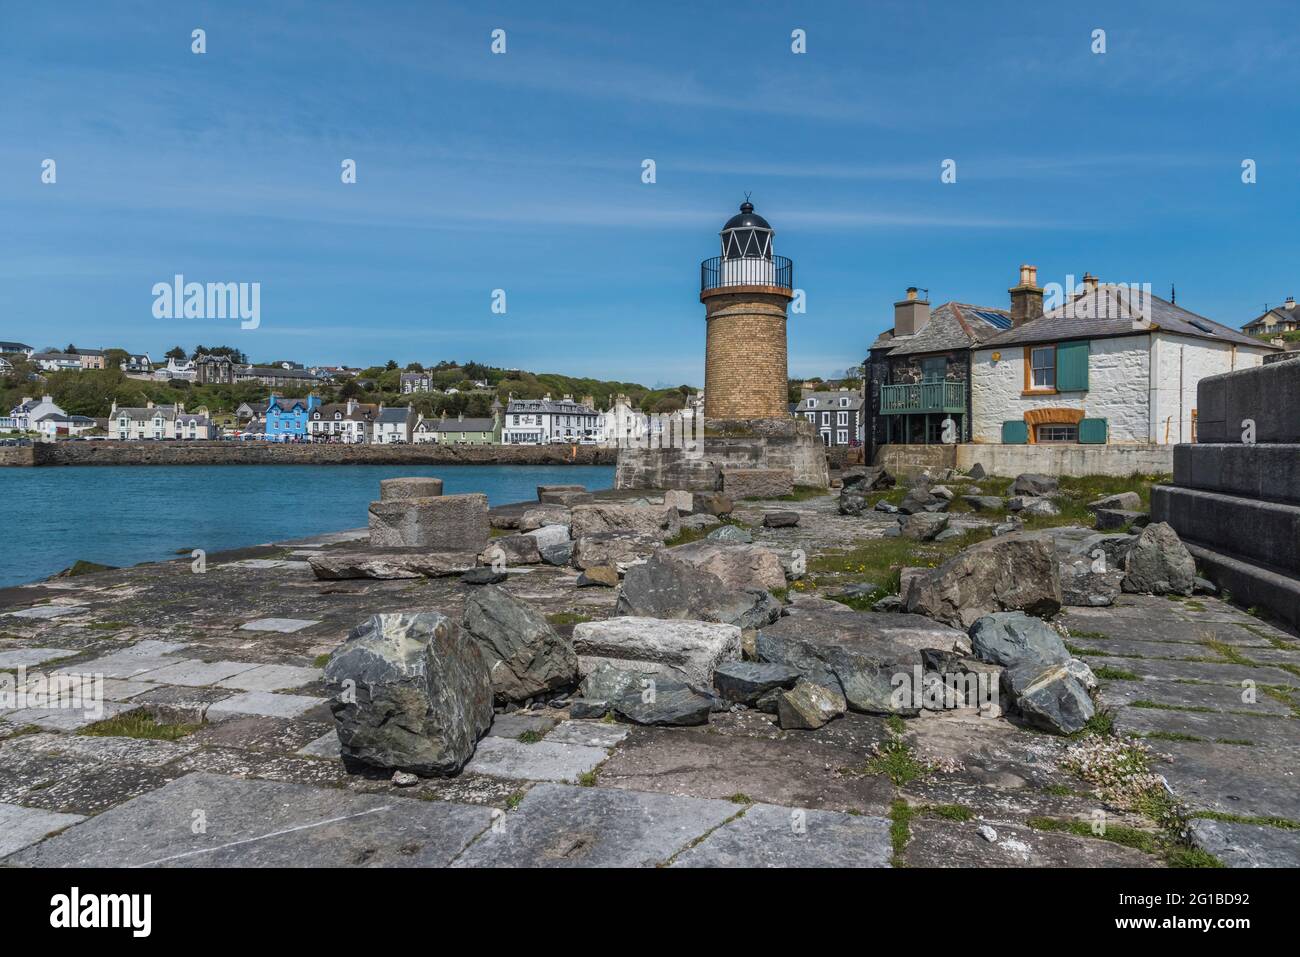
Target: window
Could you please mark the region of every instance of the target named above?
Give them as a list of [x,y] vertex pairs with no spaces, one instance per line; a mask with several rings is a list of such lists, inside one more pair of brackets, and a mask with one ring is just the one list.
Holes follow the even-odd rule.
[[945,380],[947,372],[947,357],[940,356],[921,359],[922,381],[927,382],[937,382]]
[[848,445],[848,432],[844,428],[837,431],[836,441],[838,445]]
[[822,412],[822,425],[825,426],[829,425],[830,420],[830,416],[829,412]]
[[842,426],[848,425],[848,412],[837,412],[837,425]]
[[808,398],[808,409],[815,409],[817,406],[817,400],[814,398]]
[[844,408],[848,407],[849,403],[849,398],[840,398],[840,407]]
[[1064,443],[1074,443],[1078,441],[1078,426],[1065,424],[1048,424],[1038,426],[1036,430],[1036,439],[1039,444]]
[[1030,363],[1029,390],[1054,390],[1056,385],[1056,351],[1055,346],[1033,347],[1030,351]]

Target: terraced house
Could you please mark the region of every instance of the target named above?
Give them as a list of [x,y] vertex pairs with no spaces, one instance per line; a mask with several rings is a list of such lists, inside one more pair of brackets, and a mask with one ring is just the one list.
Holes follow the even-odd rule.
[[489,417],[467,417],[461,413],[454,417],[444,416],[426,419],[422,415],[414,428],[413,441],[417,443],[462,444],[494,444],[501,440],[501,421],[499,413]]
[[355,444],[369,442],[373,423],[380,410],[376,404],[359,403],[354,399],[349,399],[344,403],[331,403],[318,407],[311,412],[308,422],[308,434],[313,440]]
[[824,444],[828,447],[856,447],[861,445],[863,424],[862,413],[864,403],[862,394],[855,391],[831,390],[813,392],[803,397],[796,407],[795,414],[802,416],[815,425]]
[[[866,360],[864,436],[868,456],[873,456],[881,446],[893,444],[930,444],[971,441],[972,401],[969,385],[972,347],[1012,327],[1011,312],[994,307],[947,302],[933,310],[915,287],[908,288],[904,299],[894,304],[894,326],[876,339]],[[951,422],[949,434],[945,438],[945,422]]]
[[108,424],[110,437],[119,440],[164,440],[177,438],[176,424],[177,418],[184,410],[182,405],[156,405],[151,401],[144,407],[119,407],[114,400],[111,408]]

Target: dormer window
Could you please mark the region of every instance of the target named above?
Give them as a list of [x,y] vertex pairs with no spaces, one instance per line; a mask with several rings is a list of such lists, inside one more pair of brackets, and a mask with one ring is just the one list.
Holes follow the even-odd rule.
[[808,401],[808,408],[813,409],[817,408],[817,400],[811,397]]

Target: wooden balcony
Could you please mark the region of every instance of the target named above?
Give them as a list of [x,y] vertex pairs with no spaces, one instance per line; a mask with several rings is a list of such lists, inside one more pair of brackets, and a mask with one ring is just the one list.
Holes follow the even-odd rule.
[[962,413],[966,411],[965,383],[959,382],[937,381],[907,384],[881,385],[880,413],[885,415],[929,413],[933,412],[950,413]]

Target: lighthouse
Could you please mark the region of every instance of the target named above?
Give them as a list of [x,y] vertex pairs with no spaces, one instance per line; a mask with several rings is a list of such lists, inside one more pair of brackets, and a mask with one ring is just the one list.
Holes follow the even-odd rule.
[[773,253],[774,230],[747,199],[721,229],[721,255],[702,261],[700,299],[706,310],[705,418],[730,420],[788,418],[787,345],[787,305],[793,297],[791,260]]

